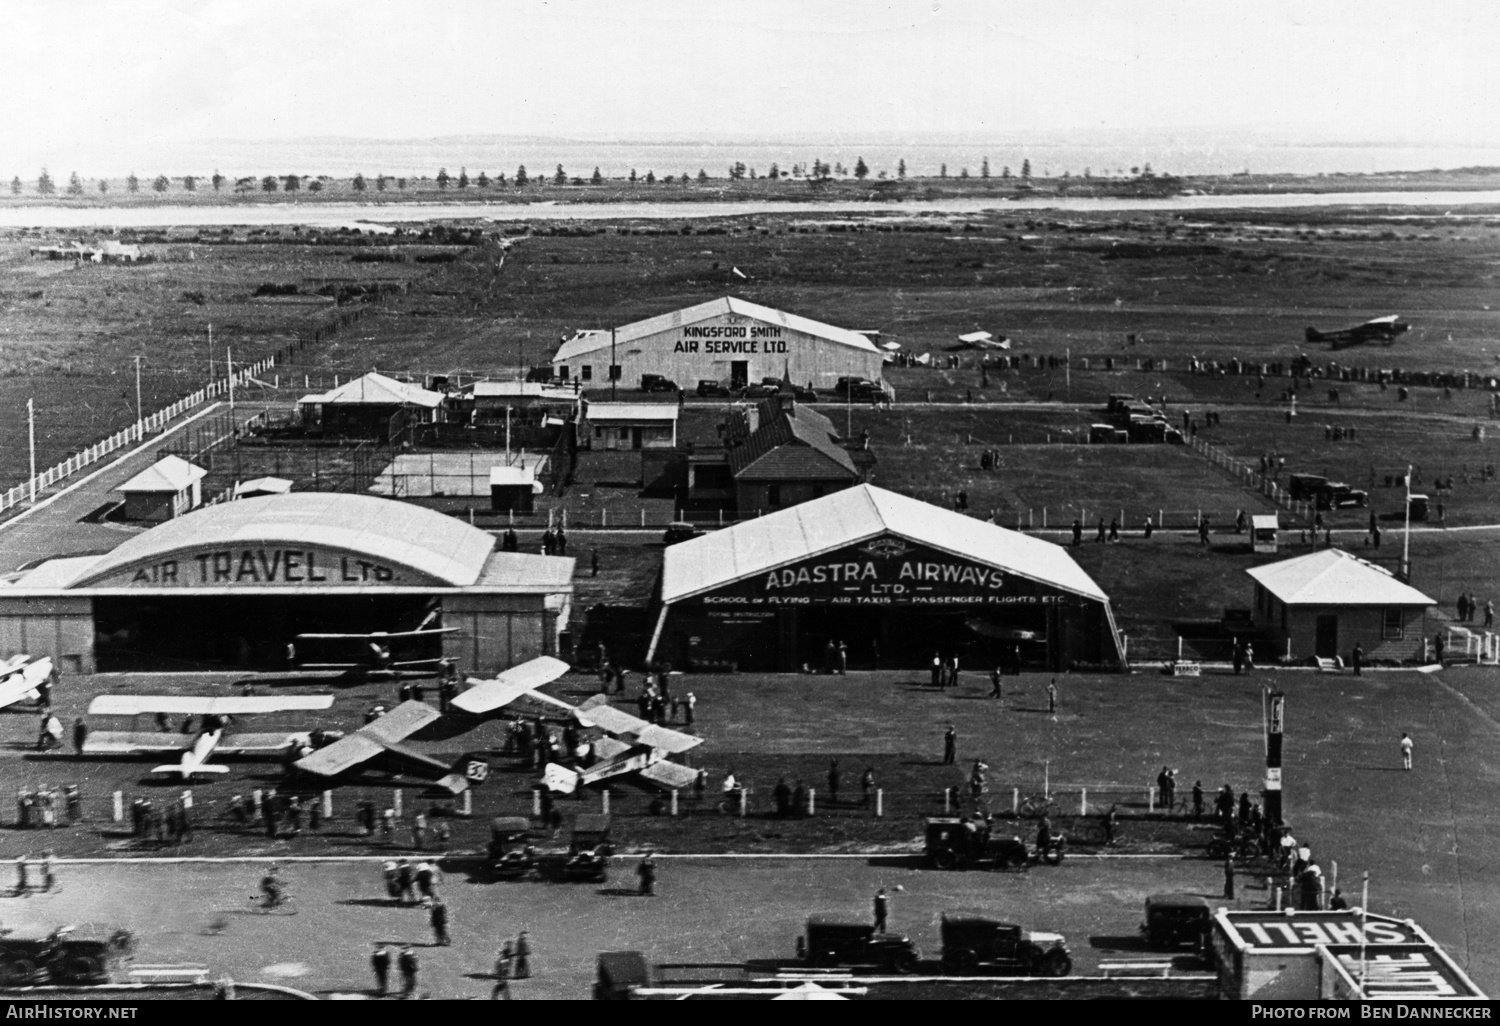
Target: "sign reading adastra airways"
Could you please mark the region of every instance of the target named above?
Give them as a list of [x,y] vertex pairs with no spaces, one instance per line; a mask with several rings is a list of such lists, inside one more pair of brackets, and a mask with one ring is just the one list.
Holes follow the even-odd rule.
[[416,585],[432,583],[400,568],[368,557],[319,547],[266,546],[218,547],[175,552],[151,562],[132,564],[104,578],[89,582],[91,587],[185,588],[330,587]]
[[792,565],[763,571],[698,599],[705,606],[888,605],[1016,606],[1038,608],[1067,601],[1068,596],[1031,580],[1016,577],[998,568],[981,564],[888,535]]
[[719,356],[781,355],[790,353],[789,344],[795,340],[800,341],[807,337],[781,326],[734,315],[728,316],[684,326],[677,330],[673,350],[674,354],[705,354]]

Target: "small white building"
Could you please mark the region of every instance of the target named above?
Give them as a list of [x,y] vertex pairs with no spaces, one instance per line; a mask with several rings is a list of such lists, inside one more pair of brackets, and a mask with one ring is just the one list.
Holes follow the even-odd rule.
[[677,403],[588,403],[580,445],[597,450],[675,449],[677,442],[677,423],[680,411]]
[[120,486],[117,491],[124,495],[126,519],[148,521],[166,521],[197,508],[202,503],[201,482],[208,472],[175,455],[168,455]]
[[582,331],[564,342],[552,360],[555,375],[564,382],[578,381],[584,388],[600,388],[615,380],[618,387],[638,389],[645,374],[662,375],[689,392],[706,379],[735,389],[771,376],[820,389],[832,389],[841,376],[880,380],[885,352],[864,334],[735,298],[725,297],[610,329]]
[[537,464],[512,466],[492,466],[489,473],[492,510],[528,513],[534,512],[535,496],[543,493],[544,487],[536,478]]
[[282,495],[290,493],[293,487],[293,481],[283,478],[267,476],[239,482],[234,486],[234,499],[244,499],[277,495]]

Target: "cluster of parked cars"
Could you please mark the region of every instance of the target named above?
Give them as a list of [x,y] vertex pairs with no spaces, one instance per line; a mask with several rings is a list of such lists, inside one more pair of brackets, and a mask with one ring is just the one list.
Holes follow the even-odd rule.
[[[695,393],[699,398],[714,398],[761,399],[787,392],[798,402],[817,402],[822,398],[815,389],[791,383],[777,377],[764,377],[758,382],[742,384],[726,384],[720,380],[702,379],[697,382]],[[837,397],[853,402],[873,402],[885,392],[880,384],[861,377],[840,377],[832,390]],[[667,392],[674,393],[682,391],[676,381],[660,374],[643,374],[641,380],[640,390],[647,393]]]
[[1181,444],[1185,441],[1181,430],[1171,425],[1162,412],[1128,394],[1110,394],[1105,411],[1108,423],[1097,423],[1090,426],[1090,444],[1127,443],[1164,443]]
[[[977,911],[945,912],[940,921],[941,950],[939,958],[943,972],[961,974],[1000,972],[1062,977],[1072,971],[1072,960],[1062,934],[1027,930]],[[864,968],[902,973],[914,971],[922,955],[909,936],[878,932],[873,925],[836,916],[816,915],[808,919],[804,934],[797,939],[798,957],[811,966]]]

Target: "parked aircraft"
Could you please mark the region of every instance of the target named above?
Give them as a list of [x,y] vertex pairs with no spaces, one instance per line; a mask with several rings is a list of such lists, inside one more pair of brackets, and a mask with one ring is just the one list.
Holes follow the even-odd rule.
[[1306,328],[1305,337],[1308,342],[1328,341],[1336,349],[1377,341],[1390,345],[1399,335],[1409,331],[1412,327],[1409,323],[1401,321],[1396,314],[1370,320],[1352,327],[1329,332],[1322,332],[1312,327]]
[[41,696],[38,688],[53,675],[53,664],[50,656],[36,659],[24,654],[18,654],[0,663],[0,708],[11,706],[23,700],[39,701]]
[[957,336],[962,349],[1010,350],[1012,344],[1009,338],[1003,336],[997,339],[992,333],[984,331],[977,331]]
[[221,697],[106,695],[95,698],[89,707],[89,716],[127,716],[156,715],[158,724],[165,724],[167,715],[202,716],[201,728],[194,732],[93,730],[86,737],[81,754],[99,756],[156,756],[180,754],[179,762],[155,766],[151,773],[181,776],[186,781],[199,774],[228,774],[227,766],[206,762],[211,755],[234,756],[274,756],[311,741],[309,733],[227,733],[232,717],[302,710],[325,710],[333,706],[333,695]]
[[447,627],[398,632],[342,633],[306,633],[297,635],[289,650],[289,662],[292,668],[304,670],[344,670],[364,674],[377,674],[430,676],[438,669],[442,656],[407,658],[395,658],[396,645],[409,646],[422,639],[437,638],[444,634],[455,632],[457,628]]
[[401,784],[410,782],[432,784],[455,795],[487,780],[490,765],[483,755],[472,753],[461,756],[451,765],[416,750],[403,742],[412,735],[441,718],[439,711],[423,702],[407,701],[350,734],[338,738],[325,746],[308,752],[292,764],[294,770],[320,780],[323,787],[355,782],[369,772],[384,774],[383,783]]
[[669,755],[681,754],[701,744],[703,739],[650,723],[610,706],[605,696],[597,695],[577,707],[536,692],[528,697],[565,710],[582,726],[596,728],[607,734],[594,743],[595,763],[577,770],[551,762],[545,767],[544,782],[550,790],[570,794],[579,787],[634,775],[651,785],[673,789],[683,789],[691,786],[697,776],[697,770],[667,760]]

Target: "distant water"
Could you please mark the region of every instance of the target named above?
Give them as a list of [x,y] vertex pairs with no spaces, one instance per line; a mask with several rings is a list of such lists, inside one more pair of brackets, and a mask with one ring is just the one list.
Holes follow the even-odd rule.
[[[1181,175],[1219,175],[1239,172],[1307,174],[1421,170],[1500,165],[1500,148],[1394,146],[1390,145],[1258,145],[1155,140],[1138,144],[1081,145],[1016,141],[985,143],[871,143],[831,141],[826,145],[804,142],[627,142],[560,139],[514,141],[483,137],[423,140],[307,139],[258,141],[230,140],[153,146],[149,158],[137,166],[51,167],[53,176],[62,179],[75,169],[85,177],[210,175],[216,168],[231,178],[265,174],[435,176],[439,169],[512,177],[520,164],[532,175],[552,175],[560,164],[568,176],[588,178],[597,166],[604,177],[617,178],[654,171],[657,178],[706,171],[712,177],[724,177],[732,164],[742,162],[763,176],[774,162],[782,171],[818,160],[851,168],[862,156],[874,178],[882,171],[894,178],[903,159],[911,176],[937,176],[945,164],[950,175],[978,175],[986,158],[995,177],[1008,166],[1014,175],[1029,158],[1035,176],[1126,175],[1148,163],[1154,172]],[[7,176],[35,177],[36,169],[0,169]]]
[[1199,211],[1249,209],[1288,209],[1343,206],[1429,208],[1434,215],[1473,207],[1500,206],[1500,191],[1186,195],[1152,199],[1116,198],[1050,198],[1017,200],[957,198],[902,202],[722,202],[562,204],[412,203],[370,204],[332,203],[302,205],[284,202],[191,206],[159,206],[124,208],[71,208],[64,206],[0,207],[0,228],[122,228],[300,224],[330,228],[347,227],[386,233],[390,224],[467,219],[507,222],[547,220],[685,219],[783,213],[977,214],[984,211],[1055,210],[1078,212],[1149,211]]

